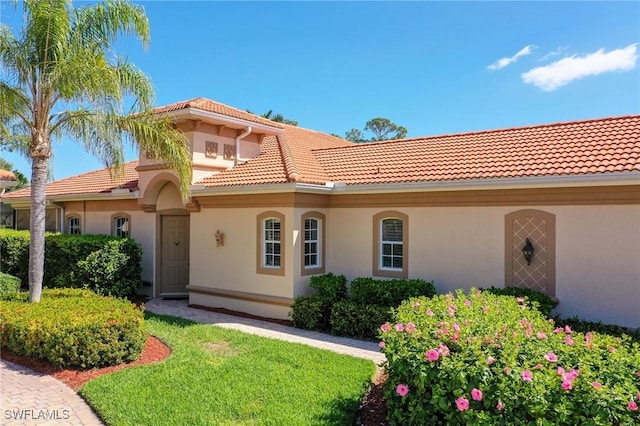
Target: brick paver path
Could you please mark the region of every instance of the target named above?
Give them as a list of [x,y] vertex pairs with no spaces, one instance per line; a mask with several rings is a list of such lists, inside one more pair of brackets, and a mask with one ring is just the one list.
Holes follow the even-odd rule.
[[50,376],[39,373],[27,368],[5,360],[0,360],[0,424],[6,426],[61,425],[102,425],[99,419],[87,404],[70,388],[60,381]]

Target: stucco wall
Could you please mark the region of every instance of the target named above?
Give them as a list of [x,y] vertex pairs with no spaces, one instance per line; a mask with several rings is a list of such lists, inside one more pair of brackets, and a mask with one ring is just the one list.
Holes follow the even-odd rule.
[[382,209],[354,208],[333,209],[328,213],[327,242],[327,271],[344,274],[349,278],[372,275],[372,216],[383,210],[395,210],[409,215],[409,277],[434,280],[438,291],[443,292],[474,286],[504,286],[504,217],[507,213],[525,208],[536,208],[556,215],[556,297],[561,301],[558,310],[564,316],[577,315],[583,318],[634,327],[640,326],[640,206],[559,206],[394,208],[386,207]]
[[[200,212],[191,214],[190,231],[191,246],[190,259],[191,264],[190,275],[190,285],[288,298],[293,297],[293,282],[294,266],[292,245],[293,237],[293,208],[270,209],[262,208],[212,209],[203,207]],[[257,215],[269,210],[276,210],[285,215],[285,228],[283,229],[285,254],[285,276],[256,274],[257,238]],[[215,234],[217,230],[225,234],[223,247],[216,247]]]

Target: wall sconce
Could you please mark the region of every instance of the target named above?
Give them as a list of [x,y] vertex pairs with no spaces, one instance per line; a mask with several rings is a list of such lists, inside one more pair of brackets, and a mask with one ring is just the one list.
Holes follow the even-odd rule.
[[534,248],[529,238],[526,238],[525,244],[523,248],[522,247],[522,252],[524,257],[527,262],[527,265],[530,265],[532,259],[534,254]]
[[221,233],[218,229],[217,232],[215,234],[216,245],[217,247],[221,247],[224,246],[224,233]]

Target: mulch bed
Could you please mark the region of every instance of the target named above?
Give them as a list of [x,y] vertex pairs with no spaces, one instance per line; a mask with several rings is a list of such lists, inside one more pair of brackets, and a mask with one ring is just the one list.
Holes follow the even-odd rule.
[[83,370],[75,368],[66,368],[56,366],[46,361],[33,357],[13,354],[5,350],[0,354],[1,358],[29,368],[38,372],[52,376],[63,382],[76,391],[80,389],[84,383],[100,376],[125,369],[130,367],[158,362],[167,358],[171,353],[171,349],[157,338],[153,336],[149,336],[140,357],[137,360],[130,363],[90,370]]

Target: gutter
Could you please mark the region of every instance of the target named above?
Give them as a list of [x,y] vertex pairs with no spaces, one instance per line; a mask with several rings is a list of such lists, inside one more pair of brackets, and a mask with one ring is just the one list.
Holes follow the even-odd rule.
[[236,135],[235,142],[235,151],[234,166],[238,165],[239,160],[240,161],[244,162],[249,160],[240,158],[240,140],[251,134],[252,130],[252,126],[247,126],[244,132],[237,136]]

